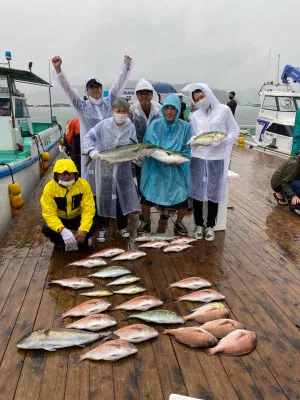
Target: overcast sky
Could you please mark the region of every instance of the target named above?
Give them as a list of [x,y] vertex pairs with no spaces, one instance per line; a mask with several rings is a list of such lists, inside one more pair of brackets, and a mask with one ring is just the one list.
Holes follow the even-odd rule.
[[0,0],[1,11],[0,38],[0,62],[4,62],[4,52],[9,49],[13,55],[12,66],[26,69],[29,61],[33,61],[33,71],[48,80],[48,61],[55,55],[60,55],[63,60],[63,67],[71,83],[80,84],[90,75],[96,75],[104,82],[111,82],[119,69],[120,62],[124,54],[129,54],[135,60],[131,79],[145,78],[176,83],[193,82],[206,82],[212,87],[227,90],[239,90],[258,87],[264,82],[269,51],[272,47],[268,79],[276,79],[277,61],[277,54],[281,53],[281,70],[286,63],[300,67],[299,24],[300,0],[252,0],[247,2],[240,0],[106,0]]

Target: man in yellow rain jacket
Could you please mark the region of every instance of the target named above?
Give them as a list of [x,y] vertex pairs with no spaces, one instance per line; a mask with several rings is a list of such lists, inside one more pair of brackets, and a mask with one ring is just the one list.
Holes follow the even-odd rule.
[[[42,215],[45,221],[42,231],[45,236],[49,238],[52,243],[54,243],[57,250],[70,250],[87,247],[88,238],[98,229],[95,217],[95,204],[92,192],[88,182],[84,179],[79,177],[77,169],[73,161],[69,159],[62,159],[55,162],[53,179],[45,185],[41,199],[42,211]],[[72,231],[76,231],[74,235]]]

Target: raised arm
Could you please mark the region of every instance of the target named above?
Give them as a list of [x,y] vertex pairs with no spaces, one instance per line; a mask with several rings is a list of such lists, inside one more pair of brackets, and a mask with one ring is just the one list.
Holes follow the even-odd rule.
[[112,101],[118,96],[120,92],[125,86],[128,80],[132,65],[132,60],[130,56],[125,55],[121,65],[121,68],[119,73],[115,79],[110,89],[110,93],[111,101]]
[[62,60],[60,56],[54,56],[52,59],[52,64],[54,69],[56,73],[54,76],[55,79],[58,84],[63,90],[66,95],[69,99],[77,111],[81,111],[84,103],[86,102],[80,98],[78,94],[76,89],[72,88],[67,79],[61,68],[62,62]]

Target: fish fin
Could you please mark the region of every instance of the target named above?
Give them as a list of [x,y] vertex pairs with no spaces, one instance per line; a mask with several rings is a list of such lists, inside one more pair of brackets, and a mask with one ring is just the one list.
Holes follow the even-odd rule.
[[172,284],[169,284],[165,285],[165,288],[171,288],[172,286]]
[[111,332],[105,339],[107,340],[111,340],[118,339],[121,337],[119,336],[113,332]]
[[85,347],[85,344],[79,344],[76,346],[83,348]]
[[128,139],[134,144],[137,144],[138,142],[131,138]]
[[171,156],[172,154],[172,153],[166,150],[167,151],[165,151],[168,156]]
[[85,167],[86,167],[94,160],[89,156],[88,155],[88,160],[86,164],[85,163]]
[[52,351],[56,351],[56,348],[48,347],[44,347],[44,350],[54,352]]
[[126,321],[131,318],[132,318],[132,316],[128,316],[128,315],[123,319],[122,320],[122,321]]
[[188,314],[192,314],[194,311],[192,309],[188,309],[187,312]]

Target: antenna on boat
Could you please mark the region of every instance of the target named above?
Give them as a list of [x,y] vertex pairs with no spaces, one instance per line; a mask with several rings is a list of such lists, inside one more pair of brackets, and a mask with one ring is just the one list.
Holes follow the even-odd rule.
[[268,59],[266,71],[264,83],[265,82],[266,84],[267,80],[267,76],[269,68],[270,59],[271,53],[271,47],[269,50],[269,54]]
[[278,54],[278,60],[277,71],[276,84],[278,87],[279,83],[279,76],[280,62],[280,54]]
[[49,91],[49,99],[50,107],[50,111],[51,123],[52,121],[53,116],[52,109],[52,105],[51,90],[52,85],[51,84],[51,79],[50,64],[50,59],[49,61],[49,84],[50,82]]

